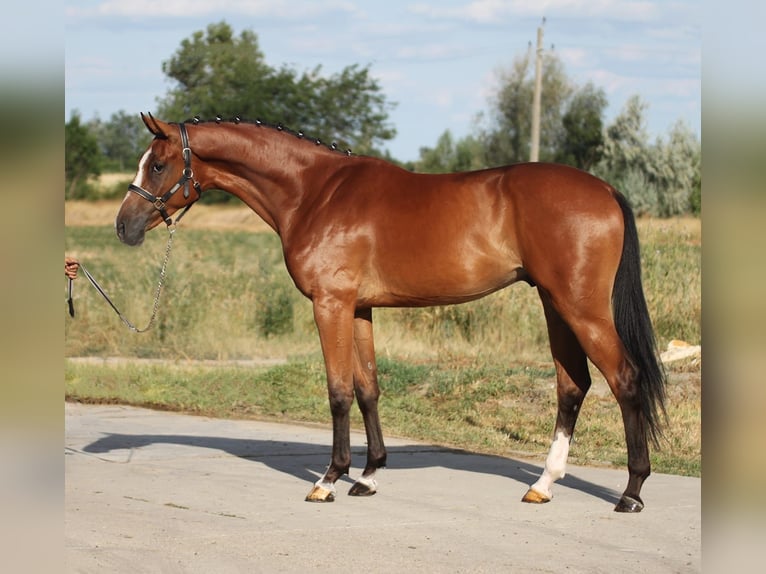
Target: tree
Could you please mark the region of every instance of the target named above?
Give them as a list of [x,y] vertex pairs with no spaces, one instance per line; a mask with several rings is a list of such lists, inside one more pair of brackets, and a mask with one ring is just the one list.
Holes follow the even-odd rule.
[[699,207],[695,194],[700,186],[701,155],[700,142],[684,122],[677,123],[670,130],[667,141],[659,137],[654,144],[650,144],[645,124],[644,114],[648,106],[638,95],[633,95],[626,103],[622,111],[605,131],[602,159],[595,168],[595,172],[620,190],[629,200],[636,214],[666,217],[688,212]]
[[566,164],[585,170],[589,170],[599,161],[603,154],[603,143],[604,139],[602,118],[608,102],[604,90],[595,86],[590,82],[581,88],[575,91],[567,105],[566,110],[562,118],[562,138],[557,148],[555,158],[557,162]]
[[701,170],[701,147],[699,141],[684,121],[678,121],[671,129],[666,140],[659,138],[653,148],[652,158],[647,167],[650,178],[658,190],[658,198],[657,215],[668,217],[692,211],[693,194],[698,190]]
[[469,136],[455,142],[450,130],[446,130],[439,138],[434,148],[422,147],[420,151],[420,158],[415,165],[415,171],[426,173],[444,173],[473,170],[482,168],[483,152],[481,144],[476,138]]
[[245,30],[236,39],[230,26],[224,22],[208,25],[206,31],[195,31],[190,38],[182,40],[180,47],[170,59],[162,63],[162,72],[175,82],[175,86],[160,103],[158,113],[169,120],[181,121],[197,114],[213,118],[217,113],[238,114],[248,114],[254,109],[262,109],[264,101],[269,102],[271,90],[268,85],[274,75],[272,69],[266,64],[263,53],[259,49],[257,37],[251,30]]
[[[543,59],[542,80],[539,160],[564,163],[588,170],[599,161],[603,139],[603,117],[607,104],[606,94],[589,82],[580,88],[569,79],[557,54],[549,51]],[[485,149],[485,165],[498,165],[528,161],[530,156],[532,110],[534,89],[533,66],[533,53],[529,51],[513,60],[510,70],[499,72],[497,92],[490,102],[490,111],[486,119],[480,122],[491,127],[483,129],[480,137]]]
[[327,142],[337,141],[339,146],[350,147],[355,153],[376,153],[383,142],[394,137],[395,129],[388,123],[388,112],[392,106],[385,98],[377,81],[371,76],[369,68],[352,65],[329,77],[322,75],[320,67],[301,73],[287,66],[276,69],[267,64],[254,32],[244,29],[237,38],[226,22],[208,25],[207,31],[197,31],[188,39],[183,40],[180,47],[170,59],[162,64],[163,72],[176,83],[160,103],[158,114],[177,122],[196,115],[209,120],[219,115],[226,118],[260,119],[274,124],[279,123]]
[[647,167],[651,160],[652,153],[649,144],[644,115],[648,105],[637,95],[629,98],[620,113],[605,131],[602,159],[594,169],[595,173],[619,189],[629,200],[635,212],[639,215],[656,213],[657,208],[658,189],[651,179]]
[[530,141],[532,92],[527,78],[530,67],[530,52],[515,59],[509,72],[500,72],[500,88],[490,104],[490,124],[498,127],[485,131],[482,135],[488,165],[498,165],[523,161],[529,157],[528,145]]
[[82,124],[80,113],[76,111],[70,116],[70,121],[65,124],[65,176],[66,184],[65,199],[77,199],[87,195],[88,178],[100,175],[101,171],[102,155],[100,151],[97,138]]
[[628,99],[621,112],[606,130],[604,144],[604,166],[610,171],[618,174],[645,165],[648,155],[648,137],[644,115],[648,105],[637,95],[633,95]]
[[[532,105],[534,88],[534,81],[532,75],[532,52],[527,53],[515,59],[509,71],[500,71],[499,88],[490,105],[489,122],[492,128],[484,131],[482,135],[488,165],[499,165],[529,160],[530,153]],[[559,143],[563,137],[562,111],[574,90],[564,71],[563,64],[555,53],[548,53],[543,61],[543,74],[541,100],[540,161],[551,161],[555,158]]]
[[105,160],[109,164],[109,168],[121,172],[135,168],[136,162],[149,144],[151,136],[138,119],[138,116],[128,115],[125,111],[121,110],[111,115],[109,122],[102,122],[96,118],[88,123],[89,128],[96,136]]

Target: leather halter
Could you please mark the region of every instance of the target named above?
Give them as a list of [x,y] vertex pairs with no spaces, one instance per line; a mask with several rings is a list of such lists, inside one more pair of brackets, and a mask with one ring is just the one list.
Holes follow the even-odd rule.
[[[192,152],[190,148],[186,126],[182,123],[178,124],[181,136],[182,152],[185,166],[181,176],[174,186],[161,196],[155,196],[146,190],[132,183],[128,187],[129,191],[133,192],[152,203],[155,208],[159,211],[164,221],[168,227],[179,221],[188,210],[201,196],[202,189],[200,183],[193,180],[193,171],[191,167],[191,162]],[[197,197],[192,203],[188,204],[174,222],[168,214],[166,210],[166,204],[182,186],[184,198],[188,199],[190,195],[190,181],[197,193]]]

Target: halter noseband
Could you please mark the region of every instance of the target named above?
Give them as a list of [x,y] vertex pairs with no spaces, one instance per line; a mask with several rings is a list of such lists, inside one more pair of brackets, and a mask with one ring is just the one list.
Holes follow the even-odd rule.
[[192,182],[198,197],[192,203],[188,204],[177,218],[175,222],[178,222],[193,204],[200,198],[202,190],[199,182],[193,180],[193,172],[191,166],[191,158],[192,154],[189,144],[186,126],[180,122],[179,127],[182,145],[182,150],[185,166],[181,176],[174,186],[161,196],[155,196],[141,187],[131,183],[128,187],[129,191],[133,192],[152,203],[160,213],[164,221],[168,227],[172,226],[174,223],[166,210],[166,204],[182,186],[184,198],[188,199],[190,194],[190,182]]

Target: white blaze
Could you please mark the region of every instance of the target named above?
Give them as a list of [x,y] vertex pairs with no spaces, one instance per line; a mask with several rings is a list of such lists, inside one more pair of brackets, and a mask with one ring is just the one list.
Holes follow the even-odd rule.
[[[143,178],[151,154],[151,150],[147,149],[141,158],[139,164],[137,172],[132,184],[138,187],[144,187],[143,182]],[[126,197],[130,195],[131,191],[127,191]]]

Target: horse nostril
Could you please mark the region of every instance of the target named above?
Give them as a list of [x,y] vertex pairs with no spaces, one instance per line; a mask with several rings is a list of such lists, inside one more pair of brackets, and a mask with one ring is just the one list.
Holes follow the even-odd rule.
[[125,225],[123,221],[120,221],[116,222],[116,231],[119,239],[124,240],[125,232]]

